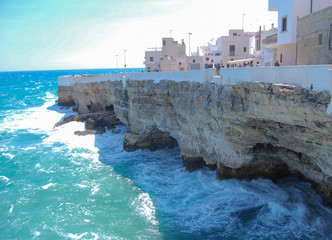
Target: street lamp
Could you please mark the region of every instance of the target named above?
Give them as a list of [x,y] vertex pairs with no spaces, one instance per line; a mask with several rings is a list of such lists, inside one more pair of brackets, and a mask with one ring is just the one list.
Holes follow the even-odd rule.
[[116,61],[117,73],[118,71],[118,55],[114,55],[116,56]]
[[190,45],[190,36],[193,34],[189,32],[189,56],[191,56]]
[[126,62],[126,51],[128,50],[124,50],[124,62],[125,72],[126,74],[126,65],[127,67]]

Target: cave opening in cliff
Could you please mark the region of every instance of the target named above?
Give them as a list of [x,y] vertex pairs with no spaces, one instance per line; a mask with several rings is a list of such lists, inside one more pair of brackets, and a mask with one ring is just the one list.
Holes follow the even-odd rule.
[[111,105],[105,106],[105,111],[114,111],[114,107],[111,103]]

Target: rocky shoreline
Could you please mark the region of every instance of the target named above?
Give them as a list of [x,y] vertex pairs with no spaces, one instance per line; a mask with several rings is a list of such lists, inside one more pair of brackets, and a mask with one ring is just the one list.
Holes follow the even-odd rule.
[[111,111],[106,111],[76,115],[70,116],[63,119],[59,122],[55,124],[54,128],[61,126],[72,121],[85,122],[85,131],[75,131],[75,134],[81,136],[89,135],[94,134],[102,134],[106,132],[106,128],[108,130],[114,129],[116,124],[118,124],[118,120],[115,115],[114,110],[109,110]]
[[332,97],[328,91],[317,92],[289,84],[274,84],[255,82],[250,83],[246,82],[230,85],[220,85],[213,82],[202,83],[186,81],[177,82],[169,80],[162,80],[156,83],[152,80],[127,80],[125,85],[120,81],[108,81],[96,83],[78,83],[73,86],[59,86],[58,91],[59,100],[58,104],[62,106],[73,106],[80,115],[72,117],[86,122],[87,131],[103,127],[114,126],[117,119],[128,126],[128,131],[125,135],[124,146],[125,151],[134,151],[138,149],[148,149],[152,150],[179,145],[184,165],[189,172],[205,166],[217,169],[217,179],[229,178],[250,179],[260,177],[269,178],[275,181],[288,174],[296,174],[313,183],[313,185],[324,198],[326,204],[332,206],[332,117],[325,113]]

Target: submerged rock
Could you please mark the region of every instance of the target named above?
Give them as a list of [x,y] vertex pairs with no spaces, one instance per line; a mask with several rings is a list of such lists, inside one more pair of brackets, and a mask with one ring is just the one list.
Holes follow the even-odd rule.
[[92,130],[87,130],[83,131],[75,131],[74,134],[80,136],[93,135],[94,133],[94,131]]
[[192,172],[197,170],[207,165],[206,164],[206,163],[202,157],[194,157],[187,155],[182,155],[183,163],[184,166],[187,171]]
[[86,122],[85,123],[85,129],[88,130],[94,130],[95,128],[95,122],[93,118],[87,118]]
[[96,130],[96,134],[102,134],[106,132],[106,131],[105,127],[103,127],[99,126]]

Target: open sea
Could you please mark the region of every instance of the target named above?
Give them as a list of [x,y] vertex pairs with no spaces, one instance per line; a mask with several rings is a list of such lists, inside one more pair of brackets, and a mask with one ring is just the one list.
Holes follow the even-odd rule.
[[[263,179],[249,181],[227,180],[216,180],[216,172],[206,168],[190,173],[184,170],[178,148],[155,151],[140,150],[128,153],[123,150],[123,141],[126,125],[120,125],[102,135],[78,136],[74,135],[75,130],[84,130],[84,123],[72,122],[54,129],[53,125],[66,116],[76,114],[70,109],[61,108],[56,104],[57,96],[57,76],[72,74],[116,73],[115,69],[94,70],[35,71],[27,72],[0,72],[0,240],[17,239],[144,239],[148,240],[161,239],[174,240],[223,239],[228,240],[271,239],[304,240],[332,239],[332,209],[323,206],[321,197],[312,189],[310,183],[305,183],[293,177],[284,178],[276,184],[269,180]],[[126,71],[138,71],[143,69],[129,69]]]

